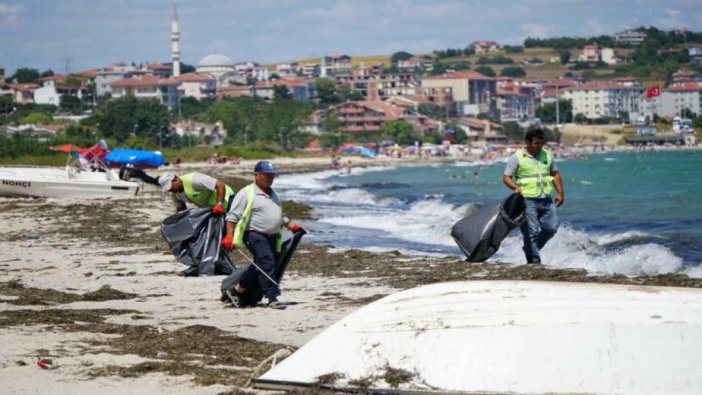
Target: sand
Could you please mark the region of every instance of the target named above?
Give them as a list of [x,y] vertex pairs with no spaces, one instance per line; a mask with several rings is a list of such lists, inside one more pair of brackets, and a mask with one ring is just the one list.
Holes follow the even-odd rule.
[[[159,235],[159,222],[175,210],[166,196],[151,186],[134,198],[103,198],[95,200],[0,198],[0,383],[3,393],[102,394],[205,394],[258,392],[247,387],[247,381],[264,360],[281,349],[295,350],[320,332],[359,307],[394,292],[422,284],[461,279],[529,279],[688,286],[701,287],[702,281],[677,275],[631,278],[620,276],[591,276],[581,270],[560,270],[522,265],[492,264],[467,264],[459,256],[439,259],[405,257],[393,252],[379,254],[309,245],[303,240],[284,279],[282,300],[291,303],[285,311],[260,307],[241,309],[228,307],[219,301],[221,276],[186,278],[175,274],[185,267],[176,261]],[[329,158],[272,160],[285,171],[318,170],[329,168]],[[173,167],[167,171],[183,172],[193,167],[209,173],[248,175],[255,161],[245,161],[238,165]],[[53,369],[40,369],[37,358],[51,359]],[[354,159],[357,165],[381,163],[377,161]],[[234,253],[235,264],[243,264],[242,258]]]

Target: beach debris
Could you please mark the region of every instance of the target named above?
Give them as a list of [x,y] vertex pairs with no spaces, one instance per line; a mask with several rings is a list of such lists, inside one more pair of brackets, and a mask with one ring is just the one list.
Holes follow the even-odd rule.
[[42,369],[48,370],[53,369],[57,368],[56,367],[53,363],[52,359],[44,358],[38,358],[37,363],[38,366]]
[[[277,365],[277,363],[281,361],[291,355],[293,351],[292,349],[286,347],[278,350],[274,353],[266,358],[257,365],[252,372],[251,377],[257,377],[266,371],[271,369]],[[252,383],[250,379],[245,386],[250,387]]]

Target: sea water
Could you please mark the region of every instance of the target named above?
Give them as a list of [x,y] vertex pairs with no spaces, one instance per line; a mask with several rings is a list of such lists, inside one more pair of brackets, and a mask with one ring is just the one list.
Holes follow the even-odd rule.
[[[564,181],[566,196],[565,204],[558,210],[561,225],[557,233],[542,251],[542,262],[549,267],[583,268],[592,273],[619,273],[629,275],[669,273],[684,273],[694,277],[702,276],[702,151],[666,151],[662,152],[606,152],[557,161]],[[302,223],[311,230],[307,242],[379,252],[393,250],[412,255],[441,256],[464,256],[450,236],[451,226],[477,206],[499,202],[511,193],[502,183],[505,159],[499,161],[392,167],[354,168],[350,174],[331,170],[317,173],[279,176],[275,185],[286,200],[294,200],[314,207],[315,219]],[[503,242],[500,249],[488,262],[524,263],[521,234],[517,228]]]

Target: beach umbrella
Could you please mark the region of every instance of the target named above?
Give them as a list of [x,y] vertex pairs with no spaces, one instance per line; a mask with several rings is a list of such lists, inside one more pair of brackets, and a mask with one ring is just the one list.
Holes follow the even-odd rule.
[[64,153],[72,152],[76,152],[82,150],[83,148],[76,145],[70,144],[64,144],[62,145],[54,146],[50,146],[49,149],[55,151],[66,152]]

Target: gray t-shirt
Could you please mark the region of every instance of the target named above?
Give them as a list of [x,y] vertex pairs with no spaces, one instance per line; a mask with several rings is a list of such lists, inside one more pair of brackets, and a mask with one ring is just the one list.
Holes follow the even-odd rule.
[[[282,225],[287,223],[289,220],[283,216],[281,201],[277,198],[275,194],[271,195],[267,194],[254,184],[254,198],[251,217],[249,224],[249,229],[268,235],[274,235],[278,233]],[[239,222],[243,215],[247,202],[247,193],[246,188],[242,188],[235,196],[230,209],[226,215],[226,220],[230,222]]]
[[[192,177],[192,186],[194,190],[201,191],[209,191],[216,194],[216,185],[217,179],[202,173],[194,173]],[[184,192],[173,194],[174,201],[185,203],[187,207],[188,204],[194,205],[194,203],[187,199]],[[208,198],[209,201],[209,195]]]

